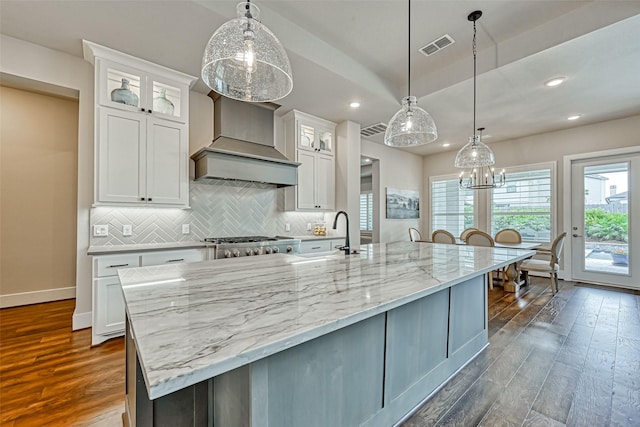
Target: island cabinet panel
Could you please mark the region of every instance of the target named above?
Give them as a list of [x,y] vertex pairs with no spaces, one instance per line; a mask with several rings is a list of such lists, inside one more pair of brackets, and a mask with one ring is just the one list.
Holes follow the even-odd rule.
[[484,286],[486,275],[483,275],[462,283],[451,288],[451,302],[450,313],[451,321],[449,331],[449,354],[453,355],[464,347],[467,343],[487,329],[487,312],[487,297],[486,292],[487,286]]
[[381,314],[271,356],[262,363],[253,363],[254,376],[259,369],[267,369],[267,414],[253,414],[253,426],[304,427],[350,427],[360,425],[382,408],[383,375],[384,369],[385,315]]
[[446,360],[447,356],[447,336],[449,316],[449,289],[445,289],[432,295],[389,311],[387,315],[387,333],[385,379],[385,400],[387,404],[398,397],[410,387]]

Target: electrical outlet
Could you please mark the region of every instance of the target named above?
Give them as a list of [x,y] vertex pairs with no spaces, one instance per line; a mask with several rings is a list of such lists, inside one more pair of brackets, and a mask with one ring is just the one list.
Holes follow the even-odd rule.
[[311,223],[307,223],[307,231],[311,231],[312,229],[312,225]]
[[287,222],[285,225],[285,230],[286,232],[290,232],[291,231],[290,226],[289,222],[288,224]]
[[108,229],[108,225],[94,225],[93,236],[96,237],[105,237],[109,235]]
[[190,224],[183,224],[182,227],[182,234],[190,234]]
[[127,225],[123,225],[122,232],[123,236],[131,236],[132,234],[132,225],[128,224]]

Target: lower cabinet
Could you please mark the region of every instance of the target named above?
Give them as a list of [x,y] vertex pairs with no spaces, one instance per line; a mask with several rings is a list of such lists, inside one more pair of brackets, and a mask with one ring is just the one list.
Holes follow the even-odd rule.
[[125,323],[125,305],[119,280],[117,273],[119,269],[146,266],[186,262],[202,261],[208,259],[207,249],[186,249],[178,250],[111,255],[93,256],[93,263],[92,345],[99,344],[111,338],[124,335]]
[[344,238],[340,239],[324,239],[322,240],[318,239],[303,241],[301,242],[300,251],[301,254],[327,252],[337,250],[337,247],[343,246],[345,243],[345,239]]

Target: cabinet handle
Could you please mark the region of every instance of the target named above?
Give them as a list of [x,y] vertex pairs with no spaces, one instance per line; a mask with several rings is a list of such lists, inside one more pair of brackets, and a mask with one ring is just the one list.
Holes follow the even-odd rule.
[[145,198],[143,197],[140,198],[141,201],[145,201]]
[[106,268],[115,268],[128,266],[130,264],[126,263],[128,264],[111,265]]
[[152,198],[148,198],[148,201],[152,201]]
[[184,261],[184,258],[180,259],[174,259],[165,261],[168,263],[173,262],[180,262]]
[[322,248],[320,247],[312,247],[311,249],[313,250]]
[[139,109],[143,112],[145,112],[145,108],[143,108]]
[[150,113],[151,115],[152,111],[151,108],[150,110],[149,108],[148,113]]

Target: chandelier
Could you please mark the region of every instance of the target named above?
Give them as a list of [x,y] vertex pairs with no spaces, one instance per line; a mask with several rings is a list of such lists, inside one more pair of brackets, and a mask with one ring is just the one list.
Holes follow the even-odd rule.
[[482,12],[478,10],[468,15],[468,20],[473,22],[473,41],[472,45],[473,51],[473,136],[470,137],[468,143],[460,149],[456,156],[454,167],[468,169],[467,175],[464,171],[460,173],[459,182],[460,189],[484,189],[500,187],[504,185],[506,177],[503,169],[497,176],[493,167],[495,163],[495,158],[492,151],[481,139],[483,128],[478,128],[479,133],[476,135],[476,81],[477,55],[476,32],[476,21],[482,16]]
[[221,95],[241,101],[254,102],[268,102],[280,99],[288,95],[294,87],[290,63],[285,50],[273,33],[258,20],[260,12],[258,7],[249,1],[238,3],[236,8],[237,18],[226,22],[216,30],[206,45],[203,56],[201,77],[207,86]]
[[408,95],[402,101],[402,107],[391,119],[385,132],[384,141],[385,145],[396,147],[408,147],[422,145],[435,141],[437,138],[437,130],[434,121],[428,112],[418,106],[416,97],[411,95],[411,89],[410,85],[411,81],[410,73],[411,53],[410,37],[411,35],[411,2],[408,0]]

